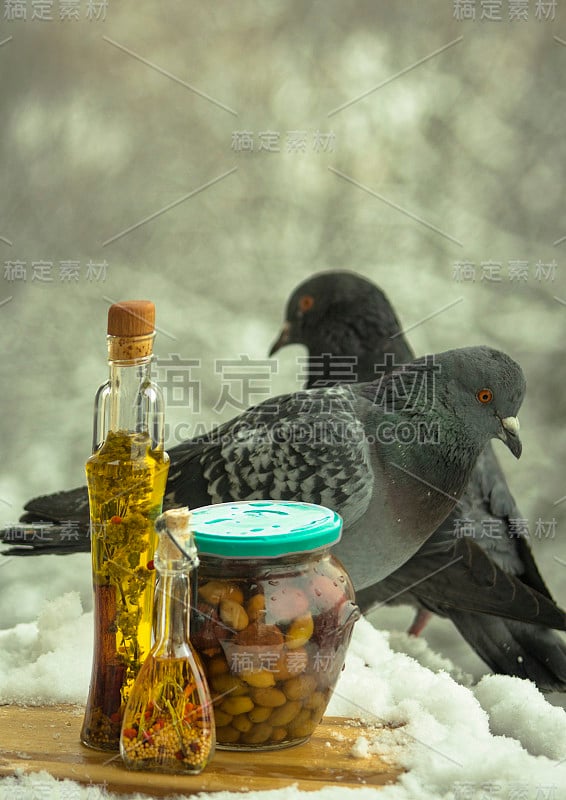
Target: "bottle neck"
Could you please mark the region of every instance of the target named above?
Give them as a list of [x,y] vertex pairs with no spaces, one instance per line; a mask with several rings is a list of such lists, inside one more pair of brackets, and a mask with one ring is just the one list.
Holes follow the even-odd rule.
[[151,362],[152,354],[128,361],[109,361],[109,379],[98,391],[95,402],[93,452],[103,444],[109,431],[115,432],[119,431],[129,433],[146,434],[151,438],[151,449],[162,449],[164,441],[164,417],[162,396],[159,387],[151,382]]
[[155,643],[153,649],[154,655],[162,655],[168,657],[185,657],[190,650],[189,640],[190,628],[191,571],[171,571],[158,571],[155,599]]
[[110,389],[108,423],[108,429],[114,431],[118,430],[141,433],[148,431],[149,413],[147,391],[147,387],[151,382],[150,372],[151,356],[131,363],[115,362],[110,361],[110,374],[109,379]]

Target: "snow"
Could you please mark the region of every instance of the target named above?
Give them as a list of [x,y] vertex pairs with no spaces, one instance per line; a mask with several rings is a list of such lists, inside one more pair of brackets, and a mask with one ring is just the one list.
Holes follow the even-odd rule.
[[0,631],[0,704],[15,703],[30,705],[37,705],[59,703],[85,703],[88,688],[92,650],[92,613],[83,614],[78,593],[68,593],[46,604],[35,623],[22,623],[11,629]]
[[350,751],[352,757],[356,758],[365,759],[370,757],[369,740],[364,736],[359,736],[356,740]]
[[[550,704],[531,682],[505,676],[486,675],[473,689],[453,679],[460,671],[422,643],[412,648],[426,666],[411,655],[392,649],[391,639],[399,646],[399,637],[375,629],[365,618],[357,622],[345,666],[327,713],[361,719],[367,726],[351,748],[352,758],[369,759],[375,754],[401,764],[406,770],[395,785],[379,789],[330,787],[306,794],[291,786],[283,790],[246,793],[246,800],[294,800],[342,800],[351,796],[357,800],[458,800],[485,795],[488,786],[497,787],[496,797],[510,799],[520,788],[527,800],[559,800],[566,797],[566,711]],[[0,703],[48,704],[85,702],[90,674],[92,645],[92,611],[83,611],[78,593],[72,592],[46,603],[35,622],[19,624],[0,633]],[[0,797],[27,800],[41,795],[41,800],[97,800],[108,795],[104,787],[82,787],[70,781],[57,782],[45,773],[21,775],[0,780]],[[243,795],[223,792],[203,795],[208,800],[229,800]],[[327,747],[329,759],[332,755],[332,741]]]
[[474,689],[475,696],[490,716],[490,730],[496,735],[505,735],[506,731],[511,731],[514,737],[518,739],[528,751],[535,755],[545,755],[560,760],[565,758],[566,746],[566,728],[563,708],[550,708],[543,695],[531,682],[504,675],[489,675],[484,677]]

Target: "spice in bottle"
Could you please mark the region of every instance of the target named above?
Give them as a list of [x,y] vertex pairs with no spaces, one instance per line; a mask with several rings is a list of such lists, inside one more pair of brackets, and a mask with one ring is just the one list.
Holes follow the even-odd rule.
[[127,767],[152,771],[195,774],[201,771],[212,757],[215,745],[215,729],[213,712],[208,688],[200,661],[189,640],[189,624],[191,601],[191,572],[198,564],[197,552],[189,525],[190,514],[187,507],[168,511],[159,517],[156,523],[159,539],[154,561],[158,577],[155,597],[156,621],[155,643],[139,672],[125,709],[120,742],[121,755]]
[[150,301],[126,301],[111,306],[108,315],[108,351],[110,371],[109,380],[98,389],[95,404],[93,453],[86,464],[90,511],[92,566],[94,598],[94,646],[91,682],[81,736],[84,745],[103,750],[118,750],[123,708],[138,671],[151,646],[154,582],[153,558],[155,547],[154,522],[161,510],[170,459],[163,449],[163,405],[160,390],[151,380],[150,372],[155,324],[155,307]]

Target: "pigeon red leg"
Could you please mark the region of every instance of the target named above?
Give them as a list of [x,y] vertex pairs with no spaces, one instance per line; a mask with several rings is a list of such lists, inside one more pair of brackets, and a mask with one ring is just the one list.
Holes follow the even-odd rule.
[[408,630],[408,635],[419,636],[421,632],[422,632],[433,615],[432,612],[428,611],[424,609],[420,609],[415,616],[413,622]]

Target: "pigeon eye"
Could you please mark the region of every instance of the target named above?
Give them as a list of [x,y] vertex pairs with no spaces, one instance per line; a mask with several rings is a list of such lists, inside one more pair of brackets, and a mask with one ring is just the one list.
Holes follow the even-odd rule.
[[476,395],[479,402],[483,404],[486,404],[491,402],[493,398],[493,394],[492,390],[488,388],[485,388],[478,391]]
[[304,313],[312,309],[314,305],[314,298],[310,295],[303,295],[299,300],[299,310]]

